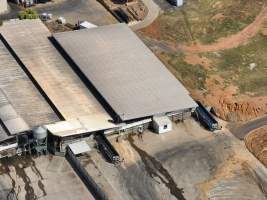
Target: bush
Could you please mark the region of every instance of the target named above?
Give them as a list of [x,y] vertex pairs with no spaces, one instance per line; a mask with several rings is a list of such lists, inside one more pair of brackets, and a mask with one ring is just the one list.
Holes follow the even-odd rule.
[[19,13],[19,19],[23,20],[24,19],[37,19],[38,17],[38,13],[35,11],[31,9],[26,9],[24,10]]

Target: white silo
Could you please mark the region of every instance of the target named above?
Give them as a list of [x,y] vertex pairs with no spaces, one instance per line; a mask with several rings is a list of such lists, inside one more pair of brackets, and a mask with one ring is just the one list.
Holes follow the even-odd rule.
[[1,14],[7,11],[8,9],[7,0],[0,0],[0,14]]

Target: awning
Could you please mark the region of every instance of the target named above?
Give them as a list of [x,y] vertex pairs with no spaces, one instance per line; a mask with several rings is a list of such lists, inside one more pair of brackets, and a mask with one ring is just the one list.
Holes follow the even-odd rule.
[[76,155],[79,154],[91,151],[91,149],[88,144],[84,141],[79,141],[81,142],[76,142],[68,145],[73,153]]

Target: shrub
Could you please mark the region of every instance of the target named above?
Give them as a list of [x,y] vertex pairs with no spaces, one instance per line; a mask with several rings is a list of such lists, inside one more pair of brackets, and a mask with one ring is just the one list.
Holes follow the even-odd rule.
[[38,17],[38,13],[35,11],[31,9],[26,9],[24,10],[19,13],[19,19],[23,20],[24,19],[37,19]]

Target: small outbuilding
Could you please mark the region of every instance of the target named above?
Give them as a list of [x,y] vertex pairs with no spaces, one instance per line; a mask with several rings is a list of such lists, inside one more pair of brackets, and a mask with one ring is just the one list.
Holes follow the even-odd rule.
[[163,116],[159,117],[153,117],[153,128],[155,132],[159,134],[168,132],[172,130],[172,123],[170,119],[166,116]]
[[96,25],[91,23],[87,21],[83,21],[79,23],[79,28],[82,29],[87,29],[96,28],[97,26]]

